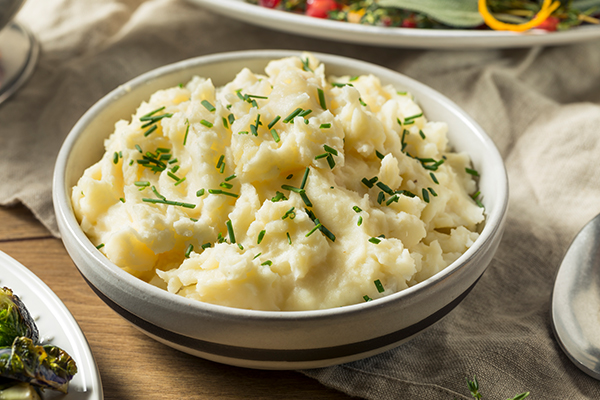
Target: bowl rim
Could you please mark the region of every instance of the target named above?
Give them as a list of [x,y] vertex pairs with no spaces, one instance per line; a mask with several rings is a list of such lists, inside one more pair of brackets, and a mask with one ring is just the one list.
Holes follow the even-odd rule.
[[[271,311],[236,308],[198,301],[179,296],[145,282],[126,272],[106,258],[90,241],[80,227],[74,214],[66,181],[66,171],[71,151],[88,125],[92,123],[98,114],[113,102],[133,90],[157,78],[191,68],[223,62],[251,60],[269,60],[302,55],[304,51],[286,50],[247,50],[212,54],[191,58],[157,68],[142,74],[119,86],[104,96],[85,112],[70,131],[62,145],[56,161],[53,178],[53,202],[63,241],[72,238],[86,255],[96,261],[104,269],[124,283],[152,296],[158,296],[157,300],[174,303],[174,306],[192,308],[195,312],[219,314],[229,318],[243,318],[247,320],[303,320],[328,319],[338,315],[352,314],[389,306],[392,303],[417,297],[424,288],[436,285],[456,273],[465,265],[483,251],[502,228],[507,213],[508,203],[508,179],[505,166],[501,156],[492,140],[476,122],[456,104],[448,98],[430,87],[394,70],[373,63],[337,55],[315,52],[309,52],[327,67],[331,63],[369,70],[376,76],[381,77],[386,75],[400,77],[402,81],[435,99],[439,105],[455,114],[482,143],[487,150],[486,157],[492,159],[491,163],[495,165],[498,191],[494,198],[499,203],[497,212],[492,215],[486,215],[485,224],[479,236],[472,246],[456,260],[441,271],[426,279],[410,287],[374,300],[335,308],[297,311]],[[82,274],[80,267],[76,265]],[[103,291],[95,285],[98,290]]]

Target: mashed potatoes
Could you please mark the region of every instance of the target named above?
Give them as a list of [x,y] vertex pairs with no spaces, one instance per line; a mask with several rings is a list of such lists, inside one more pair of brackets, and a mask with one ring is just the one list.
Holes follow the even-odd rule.
[[114,263],[139,278],[185,297],[221,305],[258,310],[305,310],[329,308],[364,302],[402,290],[431,276],[448,266],[477,240],[476,225],[484,220],[483,211],[470,196],[477,190],[467,155],[450,152],[444,123],[428,121],[411,95],[381,84],[375,76],[326,77],[325,66],[309,54],[270,62],[262,76],[244,68],[231,83],[216,89],[210,79],[195,77],[185,85],[159,91],[141,105],[130,121],[119,121],[105,144],[106,152],[101,161],[87,169],[72,192],[72,202],[79,222],[91,241]]

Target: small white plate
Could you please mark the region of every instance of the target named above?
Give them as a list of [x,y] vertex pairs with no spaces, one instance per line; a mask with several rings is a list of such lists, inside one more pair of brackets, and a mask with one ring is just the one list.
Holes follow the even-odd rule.
[[367,44],[377,46],[441,49],[462,48],[509,48],[567,44],[600,38],[600,26],[581,26],[566,31],[552,32],[541,30],[533,30],[525,33],[485,30],[433,29],[422,29],[370,26],[317,18],[258,6],[247,3],[243,0],[187,0],[220,14],[252,24],[300,35],[360,44]]
[[66,307],[47,285],[42,282],[38,277],[14,259],[0,251],[0,286],[10,288],[20,298],[35,320],[40,334],[40,338],[45,343],[53,344],[67,351],[77,363],[78,371],[69,385],[69,391],[67,395],[51,390],[44,390],[43,399],[84,400],[103,400],[103,392],[99,372],[87,341],[83,333],[74,318]]

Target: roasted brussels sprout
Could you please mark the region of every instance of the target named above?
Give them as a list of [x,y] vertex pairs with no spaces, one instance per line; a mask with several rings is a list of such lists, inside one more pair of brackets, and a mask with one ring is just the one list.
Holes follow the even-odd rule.
[[11,346],[16,337],[26,337],[32,339],[33,342],[37,343],[39,339],[39,334],[34,321],[20,299],[9,288],[0,288],[0,347]]

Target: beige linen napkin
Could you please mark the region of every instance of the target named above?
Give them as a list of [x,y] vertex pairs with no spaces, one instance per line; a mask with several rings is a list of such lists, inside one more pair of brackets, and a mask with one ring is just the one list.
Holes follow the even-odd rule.
[[24,202],[54,235],[58,235],[51,202],[51,181],[53,165],[61,143],[75,122],[93,103],[120,84],[155,67],[200,55],[226,51],[269,48],[295,49],[338,54],[358,58],[392,68],[432,86],[462,106],[492,136],[507,164],[511,194],[506,232],[495,259],[470,295],[447,317],[405,345],[375,357],[335,367],[302,372],[325,384],[356,396],[372,399],[470,399],[465,379],[477,375],[485,399],[504,399],[529,390],[533,399],[573,399],[600,398],[600,384],[575,368],[561,351],[553,337],[549,309],[554,275],[563,255],[576,232],[600,210],[600,164],[600,42],[539,49],[460,51],[422,51],[353,45],[290,35],[244,24],[225,17],[214,15],[182,0],[28,0],[19,17],[38,37],[43,47],[39,63],[29,82],[8,102],[0,106],[0,205]]

